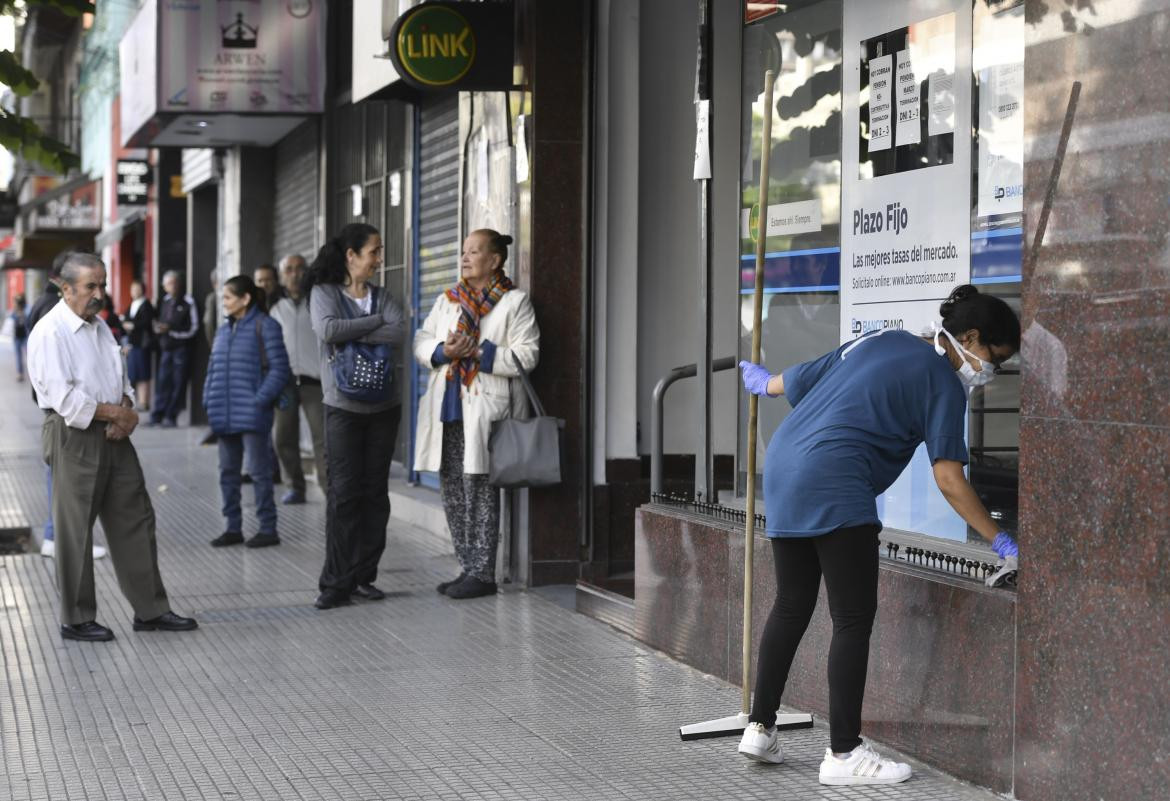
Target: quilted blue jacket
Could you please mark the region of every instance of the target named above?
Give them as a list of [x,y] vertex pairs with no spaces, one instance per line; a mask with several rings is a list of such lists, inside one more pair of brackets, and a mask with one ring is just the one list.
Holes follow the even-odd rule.
[[[212,430],[218,434],[271,431],[275,404],[290,377],[289,363],[280,325],[256,306],[240,320],[230,320],[218,330],[211,353],[203,394],[203,403]],[[267,361],[267,373],[262,373],[261,346]]]

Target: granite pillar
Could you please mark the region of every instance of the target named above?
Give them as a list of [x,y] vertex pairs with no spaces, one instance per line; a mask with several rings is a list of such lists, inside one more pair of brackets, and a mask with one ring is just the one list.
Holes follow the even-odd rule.
[[589,82],[589,34],[590,4],[580,0],[561,0],[555,3],[527,2],[520,7],[520,49],[533,93],[532,129],[531,276],[529,285],[541,332],[541,361],[532,378],[537,392],[549,413],[565,419],[562,484],[554,488],[530,490],[531,584],[572,583],[578,576],[580,555],[579,538],[585,526],[587,473],[583,469],[586,444],[586,344],[584,334],[586,284],[585,233],[587,213],[586,94]]
[[1027,568],[1020,577],[1015,787],[1018,798],[1041,801],[1168,797],[1170,782],[1170,701],[1166,692],[1170,646],[1170,592],[1165,581],[1170,549],[1166,528],[1170,515],[1170,274],[1170,137],[1164,117],[1170,98],[1170,2],[1064,4],[1029,2],[1025,71],[1026,89],[1025,242],[1034,242],[1074,80],[1081,83],[1079,101],[1045,237],[1024,277],[1020,492],[1021,546]]

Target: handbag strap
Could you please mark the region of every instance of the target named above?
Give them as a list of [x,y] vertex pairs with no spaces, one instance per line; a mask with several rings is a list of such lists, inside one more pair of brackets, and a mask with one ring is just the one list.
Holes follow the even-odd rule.
[[[344,289],[339,284],[338,291],[338,295],[341,302],[342,312],[347,319],[354,319],[354,315],[350,300],[346,296]],[[377,314],[378,288],[376,285],[367,285],[371,295],[371,306],[370,315]]]
[[535,392],[527,373],[520,362],[514,351],[509,351],[517,371],[536,416],[541,417],[547,416],[545,410]]
[[[338,284],[338,298],[342,313],[347,319],[355,319],[351,302],[346,296],[344,289]],[[367,285],[371,295],[371,315],[377,313],[378,287],[374,285]],[[338,344],[329,344],[329,351],[330,359],[332,359],[339,349]],[[349,343],[342,343],[343,346]]]

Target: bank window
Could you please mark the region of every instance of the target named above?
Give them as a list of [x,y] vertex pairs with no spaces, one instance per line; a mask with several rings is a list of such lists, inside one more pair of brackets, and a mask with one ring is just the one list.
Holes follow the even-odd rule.
[[[837,345],[839,320],[841,159],[841,1],[817,3],[748,23],[744,29],[743,93],[741,104],[742,154],[739,279],[741,356],[750,356],[755,256],[755,216],[767,211],[765,282],[762,327],[762,360],[774,370],[819,356]],[[759,198],[764,73],[768,68],[776,71],[767,202]],[[764,448],[790,409],[785,401],[759,404],[757,471],[762,471]],[[737,439],[738,493],[742,497],[746,480],[746,398],[741,398],[740,435]]]
[[[976,0],[969,29],[957,13],[939,16],[928,4],[909,2],[889,7],[844,10],[840,1],[824,0],[744,23],[741,117],[740,357],[750,356],[756,215],[767,212],[765,288],[761,337],[763,362],[773,371],[820,356],[868,327],[842,312],[843,234],[857,243],[856,231],[842,229],[843,195],[853,206],[864,191],[905,185],[907,173],[930,177],[970,172],[970,226],[965,223],[962,200],[948,222],[961,255],[951,288],[965,273],[963,238],[970,236],[970,281],[1019,309],[1022,253],[1023,83],[1024,23],[1023,2]],[[992,385],[972,391],[968,411],[969,476],[991,514],[1005,528],[1016,531],[1018,516],[1019,424],[1019,359],[1012,358]],[[888,530],[983,545],[937,492],[924,451],[878,504]],[[762,202],[759,193],[763,74],[769,67],[777,72],[767,198]],[[785,401],[759,404],[757,471],[762,471],[764,448],[790,409]],[[869,81],[871,68],[895,81],[903,72],[916,78],[889,96],[891,113],[885,129],[875,105],[882,97]],[[746,397],[741,393],[739,437],[737,443],[737,495],[743,497],[746,481]],[[970,150],[957,144],[968,115],[956,112],[955,99],[970,101]],[[918,302],[935,320],[939,301],[933,289]],[[861,70],[851,94],[842,76],[843,63]],[[897,327],[899,314],[883,314],[882,327]],[[857,105],[851,117],[842,105],[850,100]],[[858,151],[855,158],[842,153],[845,146]],[[919,320],[905,324],[919,334]],[[915,243],[933,244],[919,235]]]

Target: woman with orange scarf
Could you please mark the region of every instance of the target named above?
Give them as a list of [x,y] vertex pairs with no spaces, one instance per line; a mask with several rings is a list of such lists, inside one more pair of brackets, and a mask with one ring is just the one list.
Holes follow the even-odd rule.
[[511,379],[518,377],[517,360],[526,372],[535,368],[539,353],[539,333],[529,295],[515,286],[503,271],[511,238],[488,228],[472,232],[463,243],[459,282],[440,295],[413,341],[414,354],[419,363],[430,370],[426,391],[419,404],[414,470],[439,472],[442,499],[454,547],[462,569],[458,577],[437,586],[438,591],[458,600],[496,593],[495,568],[499,536],[499,490],[488,483],[488,441],[492,421],[525,414],[524,391],[512,392]]

